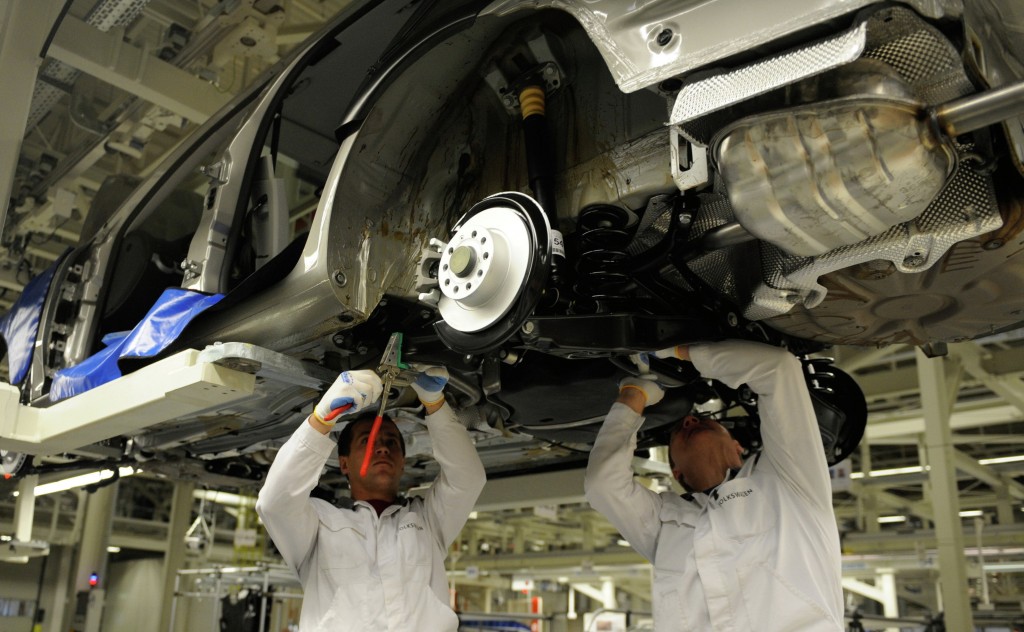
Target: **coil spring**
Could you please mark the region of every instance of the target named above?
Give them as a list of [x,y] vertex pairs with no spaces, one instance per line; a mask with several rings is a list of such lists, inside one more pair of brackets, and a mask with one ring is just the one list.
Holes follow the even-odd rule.
[[625,249],[631,239],[630,233],[625,229],[631,219],[628,212],[616,206],[602,204],[588,207],[582,210],[578,218],[577,229],[579,249],[575,267],[577,279],[575,290],[578,295],[603,303],[626,300],[625,293],[633,283],[624,270],[628,255]]

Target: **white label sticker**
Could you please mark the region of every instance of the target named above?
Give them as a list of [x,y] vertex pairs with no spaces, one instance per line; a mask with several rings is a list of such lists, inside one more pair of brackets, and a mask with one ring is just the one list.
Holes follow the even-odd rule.
[[564,240],[561,232],[556,229],[551,229],[552,239],[552,251],[554,256],[565,258]]

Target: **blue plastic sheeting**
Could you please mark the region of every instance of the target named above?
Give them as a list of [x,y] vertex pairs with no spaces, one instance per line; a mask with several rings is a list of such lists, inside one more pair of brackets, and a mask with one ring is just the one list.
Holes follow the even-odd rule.
[[60,259],[53,264],[41,274],[32,279],[25,287],[21,295],[4,317],[0,319],[0,333],[6,342],[9,371],[12,384],[17,385],[23,381],[28,372],[38,331],[41,314],[46,297]]
[[178,288],[170,288],[164,292],[142,320],[131,331],[105,336],[103,340],[107,347],[75,366],[57,371],[50,392],[50,400],[57,401],[68,398],[119,378],[122,374],[117,362],[123,358],[143,358],[155,356],[168,347],[181,333],[191,320],[223,298],[222,294],[206,295]]

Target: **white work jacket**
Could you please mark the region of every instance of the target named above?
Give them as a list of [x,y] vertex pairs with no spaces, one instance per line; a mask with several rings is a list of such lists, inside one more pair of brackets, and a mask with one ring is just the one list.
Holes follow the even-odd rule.
[[631,463],[642,418],[623,403],[613,404],[591,451],[585,482],[587,498],[654,567],[653,602],[655,628],[658,632],[693,631],[737,632],[764,631],[792,632],[843,631],[840,541],[831,502],[831,486],[821,438],[798,358],[780,349],[740,340],[690,346],[690,359],[703,377],[715,378],[732,387],[745,383],[759,395],[758,404],[764,448],[761,454],[747,459],[739,471],[708,494],[654,493],[633,480]]
[[338,508],[323,500],[309,498],[335,443],[330,437],[319,433],[304,421],[278,453],[258,497],[256,509],[286,563],[296,572],[305,592],[300,617],[301,632],[456,631],[459,620],[451,608],[444,562],[448,549],[464,525],[484,485],[485,471],[467,432],[446,403],[426,420],[434,455],[442,470],[426,494],[386,508],[379,517],[371,505],[358,500],[349,508]]

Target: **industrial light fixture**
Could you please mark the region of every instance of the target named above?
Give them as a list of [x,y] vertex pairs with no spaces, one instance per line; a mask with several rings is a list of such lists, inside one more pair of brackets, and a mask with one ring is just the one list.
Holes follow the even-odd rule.
[[876,521],[881,524],[896,523],[902,523],[907,521],[907,517],[900,515],[895,515],[891,516],[879,516]]
[[[114,476],[114,470],[106,469],[76,476],[36,486],[33,493],[36,497],[49,494],[92,485],[111,478]],[[140,471],[130,466],[118,467],[118,473],[121,478],[134,475]]]
[[983,567],[984,571],[989,572],[1020,572],[1024,571],[1024,563],[1014,562],[997,562],[995,563],[985,563]]
[[982,465],[989,465],[1024,461],[1024,455],[1014,455],[1012,456],[997,457],[991,458],[981,459],[977,462]]
[[[898,475],[905,474],[919,473],[927,470],[931,468],[919,466],[911,466],[896,468],[877,470],[873,470],[866,475],[872,478]],[[865,477],[864,472],[855,472],[850,475],[850,479],[860,479]]]
[[251,507],[255,505],[256,499],[251,496],[245,496],[233,493],[214,490],[208,490],[202,489],[193,491],[193,497],[197,499],[203,500],[227,506],[242,507]]
[[117,546],[108,546],[105,550],[109,553],[117,553],[121,552],[121,547]]
[[[907,521],[907,517],[902,515],[894,515],[890,516],[881,516],[877,518],[877,522],[881,524],[894,523],[902,523]],[[964,510],[959,512],[959,517],[965,518],[972,517],[978,517],[983,516],[983,511],[978,509],[973,510]]]
[[[864,472],[854,472],[850,474],[850,479],[862,479],[866,477],[872,478],[924,472],[930,471],[930,467],[917,465],[898,468],[875,470],[870,471],[866,476]],[[1024,454],[1020,455],[1016,455],[988,458],[978,460],[978,465],[992,465],[1024,461]]]

